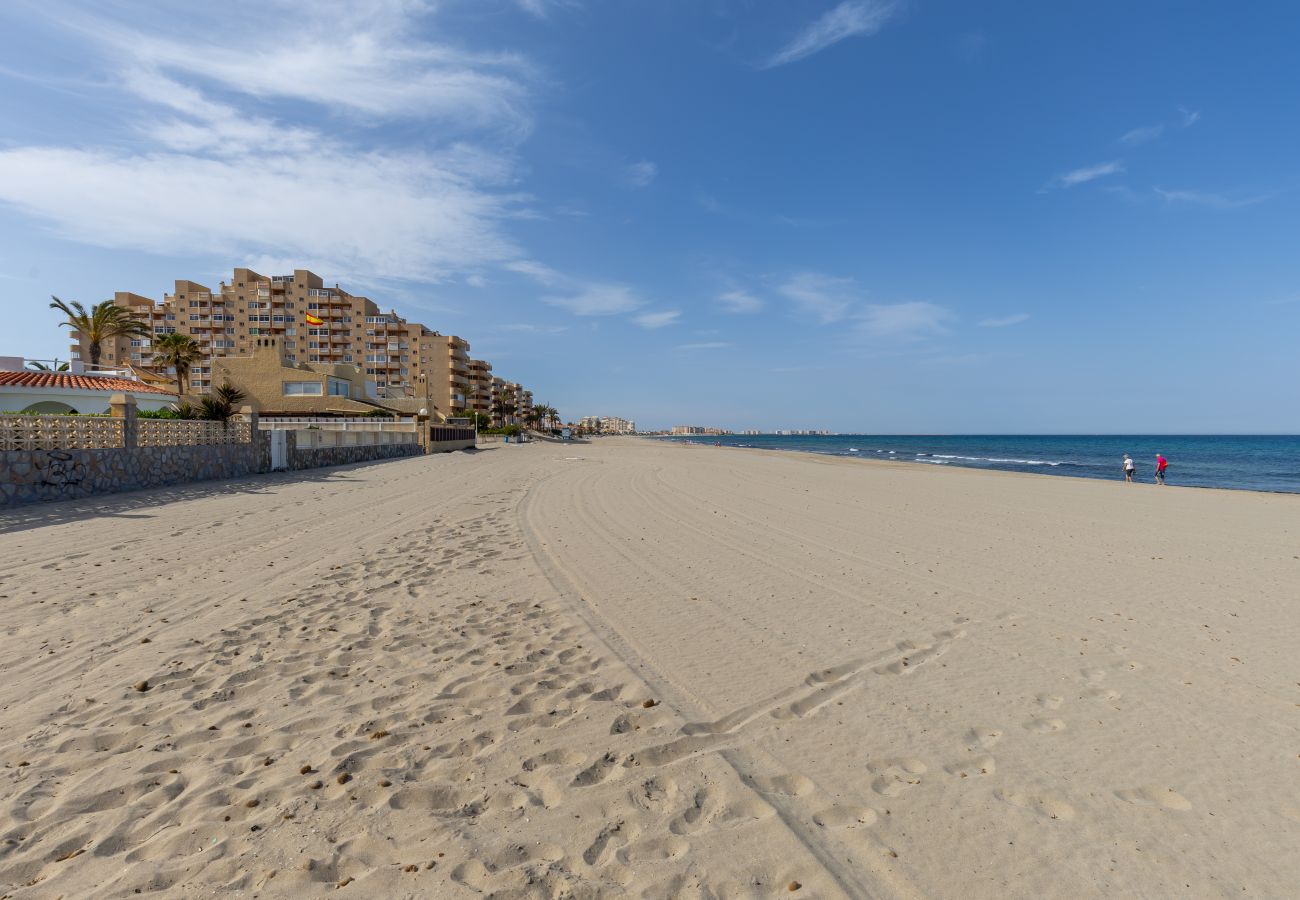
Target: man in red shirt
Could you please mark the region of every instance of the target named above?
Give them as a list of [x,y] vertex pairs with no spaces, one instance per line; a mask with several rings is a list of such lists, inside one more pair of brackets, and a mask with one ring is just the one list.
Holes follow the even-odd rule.
[[1168,461],[1161,453],[1156,453],[1156,479],[1158,485],[1165,485],[1165,478]]

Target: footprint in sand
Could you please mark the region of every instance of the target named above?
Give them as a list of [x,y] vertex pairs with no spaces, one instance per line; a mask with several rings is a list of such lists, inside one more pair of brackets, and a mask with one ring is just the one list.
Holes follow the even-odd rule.
[[754,776],[749,779],[755,788],[763,793],[780,794],[791,796],[803,796],[814,790],[814,783],[809,779],[795,772],[772,777]]
[[1084,692],[1087,697],[1101,701],[1114,701],[1120,699],[1122,695],[1120,691],[1114,689],[1098,687],[1091,687]]
[[1066,723],[1062,720],[1058,718],[1035,718],[1023,723],[1023,727],[1027,730],[1036,734],[1047,734],[1062,731],[1066,729]]
[[606,780],[617,766],[619,757],[612,753],[606,753],[577,775],[573,780],[572,784],[576,787],[585,787],[599,784]]
[[583,854],[584,861],[591,866],[601,865],[611,853],[635,840],[639,834],[640,830],[638,824],[619,821],[603,828],[593,842]]
[[994,774],[997,768],[993,756],[983,755],[972,760],[948,765],[944,769],[950,774],[963,778],[988,776]]
[[1004,733],[1000,729],[990,726],[975,726],[968,731],[965,737],[969,749],[989,749],[999,742]]
[[1114,794],[1121,800],[1131,804],[1143,806],[1153,806],[1171,810],[1185,811],[1191,809],[1192,805],[1187,799],[1172,789],[1152,786],[1143,786],[1135,788],[1118,790]]
[[1064,698],[1058,695],[1048,695],[1044,694],[1037,697],[1037,701],[1040,706],[1046,709],[1056,710],[1064,703]]
[[633,865],[646,862],[663,861],[677,858],[685,854],[690,849],[687,841],[679,837],[673,836],[665,836],[648,840],[626,848],[618,854],[621,861],[626,864]]
[[660,775],[651,778],[632,790],[630,797],[633,803],[637,806],[648,811],[660,809],[674,800],[678,793],[677,784],[670,776]]
[[1071,805],[1060,799],[1049,795],[1011,789],[999,789],[993,793],[996,798],[1012,806],[1030,811],[1046,818],[1057,820],[1072,820],[1076,813]]
[[813,822],[822,827],[836,829],[857,826],[869,826],[875,823],[877,816],[876,811],[870,807],[854,805],[835,805],[813,815]]
[[670,829],[674,834],[681,835],[691,834],[701,828],[716,812],[720,804],[719,798],[716,792],[706,787],[697,791],[690,806],[670,824]]
[[872,783],[872,789],[883,796],[890,797],[897,796],[921,783],[920,776],[927,771],[926,765],[919,760],[912,758],[892,758],[868,762],[867,769],[877,776]]

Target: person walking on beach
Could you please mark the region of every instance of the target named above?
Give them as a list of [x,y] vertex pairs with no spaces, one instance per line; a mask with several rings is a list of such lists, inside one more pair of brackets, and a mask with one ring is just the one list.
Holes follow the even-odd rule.
[[1124,454],[1123,469],[1126,483],[1133,483],[1135,472],[1135,464],[1128,454]]
[[1156,455],[1156,483],[1160,485],[1165,485],[1166,470],[1168,465],[1168,461],[1159,451]]

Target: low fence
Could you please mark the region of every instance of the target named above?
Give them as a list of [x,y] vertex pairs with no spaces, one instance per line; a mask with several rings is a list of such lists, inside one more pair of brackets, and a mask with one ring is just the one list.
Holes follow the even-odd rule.
[[135,426],[135,445],[141,447],[160,447],[169,446],[247,444],[253,440],[250,423],[242,420],[227,422],[194,420],[142,419],[137,418]]
[[277,417],[259,419],[258,428],[262,431],[290,431],[295,434],[296,448],[302,450],[348,447],[357,447],[419,444],[419,426],[415,419],[386,419],[374,417],[333,418]]
[[96,416],[32,415],[0,415],[0,451],[20,451],[119,448],[125,445],[124,419]]
[[[111,416],[0,416],[0,507],[50,500],[71,499],[199,481],[235,478],[282,469],[294,470],[384,460],[473,446],[473,429],[438,429],[438,433],[466,434],[467,441],[422,441],[424,424],[411,419],[327,420],[320,422],[266,420],[266,425],[247,407],[231,422],[152,419],[139,419],[131,397],[121,393],[110,400]],[[273,460],[271,433],[286,430]]]
[[467,441],[474,442],[476,433],[472,427],[458,426],[430,425],[429,430],[429,438],[432,442],[455,441]]

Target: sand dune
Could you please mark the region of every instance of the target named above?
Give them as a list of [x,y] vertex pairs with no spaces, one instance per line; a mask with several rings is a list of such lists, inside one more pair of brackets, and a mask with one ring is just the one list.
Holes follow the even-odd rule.
[[0,894],[18,897],[245,896],[580,897],[1287,896],[1300,880],[1297,669],[1300,503],[1297,498],[874,464],[630,440],[504,448],[335,470],[309,481],[280,476],[181,492],[131,495],[0,515],[0,643]]

